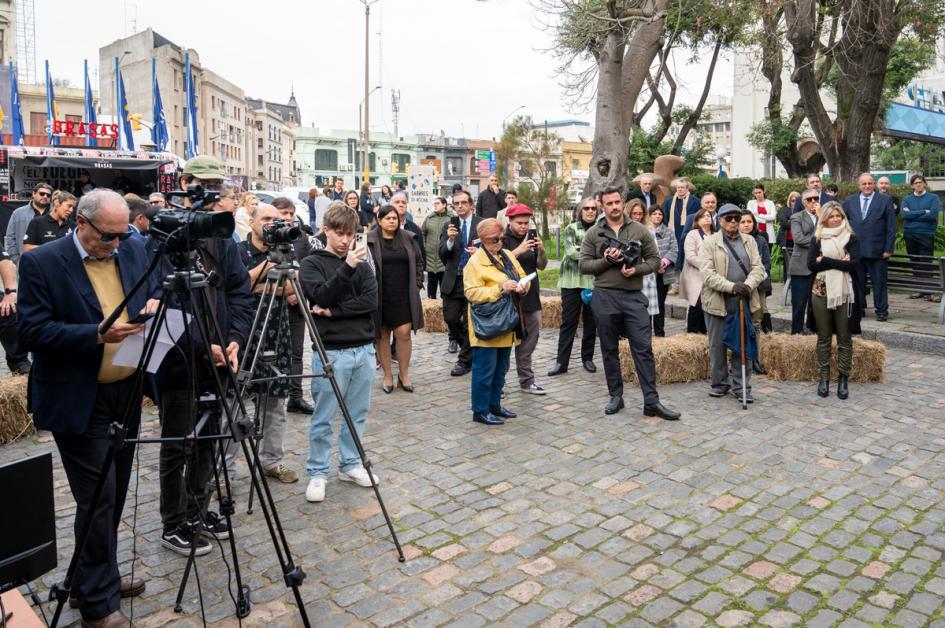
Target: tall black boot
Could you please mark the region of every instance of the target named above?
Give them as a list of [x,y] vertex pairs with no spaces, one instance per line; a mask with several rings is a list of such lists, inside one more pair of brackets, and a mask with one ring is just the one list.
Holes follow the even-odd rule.
[[822,397],[829,397],[829,375],[821,375],[817,391],[817,394]]
[[848,388],[848,376],[844,374],[840,374],[838,378],[837,393],[838,398],[843,400],[847,399],[849,395]]

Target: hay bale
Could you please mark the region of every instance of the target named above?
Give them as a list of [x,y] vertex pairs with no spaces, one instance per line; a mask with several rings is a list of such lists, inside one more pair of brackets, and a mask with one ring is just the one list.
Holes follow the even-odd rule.
[[[816,356],[816,347],[817,337],[813,335],[793,335],[777,333],[760,336],[761,359],[770,379],[790,381],[816,381],[819,377],[819,369]],[[857,337],[853,337],[853,365],[849,380],[857,382],[884,382],[886,348],[882,343]],[[836,351],[836,344],[834,341],[831,358],[831,379],[837,379]]]
[[35,433],[35,429],[33,425],[31,416],[27,411],[27,376],[11,376],[0,380],[0,444],[8,444],[22,437]]
[[562,323],[562,306],[560,297],[541,297],[542,315],[542,322],[541,327],[550,329],[552,328],[557,329],[561,327]]
[[[667,337],[654,337],[652,341],[657,380],[658,385],[689,382],[709,378],[709,358],[707,337],[699,334],[679,334]],[[619,350],[622,374],[625,382],[639,386],[636,376],[628,341],[621,340]]]
[[443,314],[442,301],[439,299],[432,299],[424,298],[422,302],[424,322],[424,330],[428,332],[433,332],[444,333],[448,331],[445,323],[443,319]]

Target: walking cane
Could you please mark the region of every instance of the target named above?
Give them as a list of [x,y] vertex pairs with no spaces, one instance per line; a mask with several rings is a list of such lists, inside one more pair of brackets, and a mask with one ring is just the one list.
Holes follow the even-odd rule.
[[741,371],[742,395],[742,402],[743,410],[747,410],[747,396],[746,373],[745,338],[744,298],[739,297],[740,347]]

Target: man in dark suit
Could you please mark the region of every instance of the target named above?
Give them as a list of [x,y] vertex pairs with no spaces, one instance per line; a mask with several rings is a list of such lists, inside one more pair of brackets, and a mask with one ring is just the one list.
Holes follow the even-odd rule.
[[653,180],[651,176],[647,175],[642,175],[639,180],[639,189],[633,191],[628,194],[626,198],[626,202],[639,198],[643,203],[646,210],[652,205],[656,203],[656,197],[652,190],[653,186]]
[[861,258],[858,270],[859,303],[865,315],[865,288],[866,276],[869,275],[872,286],[873,299],[877,320],[883,322],[888,321],[887,260],[893,253],[897,227],[895,211],[892,199],[886,194],[875,192],[875,183],[871,174],[865,173],[858,178],[860,193],[849,197],[842,203],[851,226],[859,239]]
[[127,321],[146,309],[155,310],[158,303],[146,300],[151,288],[137,292],[114,325],[103,332],[99,328],[147,269],[147,256],[143,242],[129,239],[129,209],[122,197],[111,190],[97,189],[84,195],[78,205],[76,230],[71,237],[60,238],[22,256],[20,265],[19,340],[23,347],[33,352],[34,361],[30,376],[29,397],[35,427],[52,431],[76,502],[75,531],[77,535],[87,517],[92,517],[90,532],[82,552],[71,591],[81,612],[84,625],[99,627],[130,625],[120,609],[120,598],[140,594],[144,589],[144,581],[121,580],[117,560],[117,531],[128,486],[135,447],[127,444],[118,451],[106,473],[104,490],[94,511],[90,512],[93,493],[109,449],[108,431],[111,424],[121,419],[129,400],[133,414],[127,418],[128,435],[133,438],[138,432],[142,394],[140,384],[132,385],[135,368],[114,366],[112,360],[120,342],[144,327]]
[[467,321],[468,302],[465,297],[463,279],[463,270],[470,255],[475,252],[475,247],[472,243],[476,238],[476,227],[482,219],[471,212],[473,208],[470,195],[465,191],[458,191],[453,194],[453,207],[460,220],[459,229],[451,223],[446,223],[441,234],[438,253],[445,266],[441,290],[443,301],[443,318],[449,329],[451,337],[457,341],[460,348],[455,365],[451,371],[452,376],[463,376],[471,370],[472,358]]
[[[822,205],[832,200],[838,200],[822,188],[822,178],[817,174],[810,174],[807,178],[807,184],[806,189],[816,189],[819,193],[819,204]],[[796,200],[792,210],[792,215],[805,210],[804,204],[802,199],[803,192]]]
[[891,188],[892,184],[888,176],[883,176],[876,180],[876,188],[878,192],[888,195],[892,201],[895,215],[899,216],[900,213],[901,201],[898,197],[891,193]]
[[145,241],[149,229],[151,221],[158,212],[159,208],[142,199],[133,199],[128,201],[129,213],[129,224],[131,228],[131,237],[135,239]]

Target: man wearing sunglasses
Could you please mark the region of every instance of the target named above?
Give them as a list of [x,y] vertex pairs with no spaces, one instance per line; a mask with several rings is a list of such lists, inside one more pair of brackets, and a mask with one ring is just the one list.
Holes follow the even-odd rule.
[[794,246],[789,264],[792,313],[791,334],[802,334],[806,327],[806,322],[810,322],[812,314],[808,314],[813,277],[807,262],[809,248],[814,238],[820,207],[820,191],[815,188],[808,188],[800,196],[804,211],[792,215],[790,223]]
[[16,209],[9,220],[5,236],[4,247],[7,253],[14,262],[18,264],[23,251],[22,246],[28,225],[34,217],[44,215],[49,211],[53,189],[49,183],[39,183],[33,189],[31,202]]
[[[104,331],[100,326],[129,293],[134,283],[145,274],[148,261],[143,242],[128,239],[129,208],[121,196],[111,190],[97,189],[82,196],[77,209],[77,229],[69,236],[50,242],[21,257],[19,291],[19,340],[23,348],[33,353],[29,401],[36,428],[52,431],[76,504],[76,531],[91,517],[91,527],[76,572],[70,603],[80,609],[84,625],[129,625],[120,608],[120,598],[141,594],[146,584],[140,579],[121,578],[117,561],[117,532],[128,487],[135,446],[127,443],[117,452],[108,468],[103,466],[109,451],[109,426],[124,416],[126,406],[133,409],[126,425],[130,439],[137,435],[142,395],[140,386],[133,385],[134,368],[117,366],[111,363],[120,342],[144,327],[128,320],[157,307],[157,302],[147,302],[157,281],[134,294],[113,325]],[[103,467],[107,480],[96,509],[92,510],[93,494]]]

